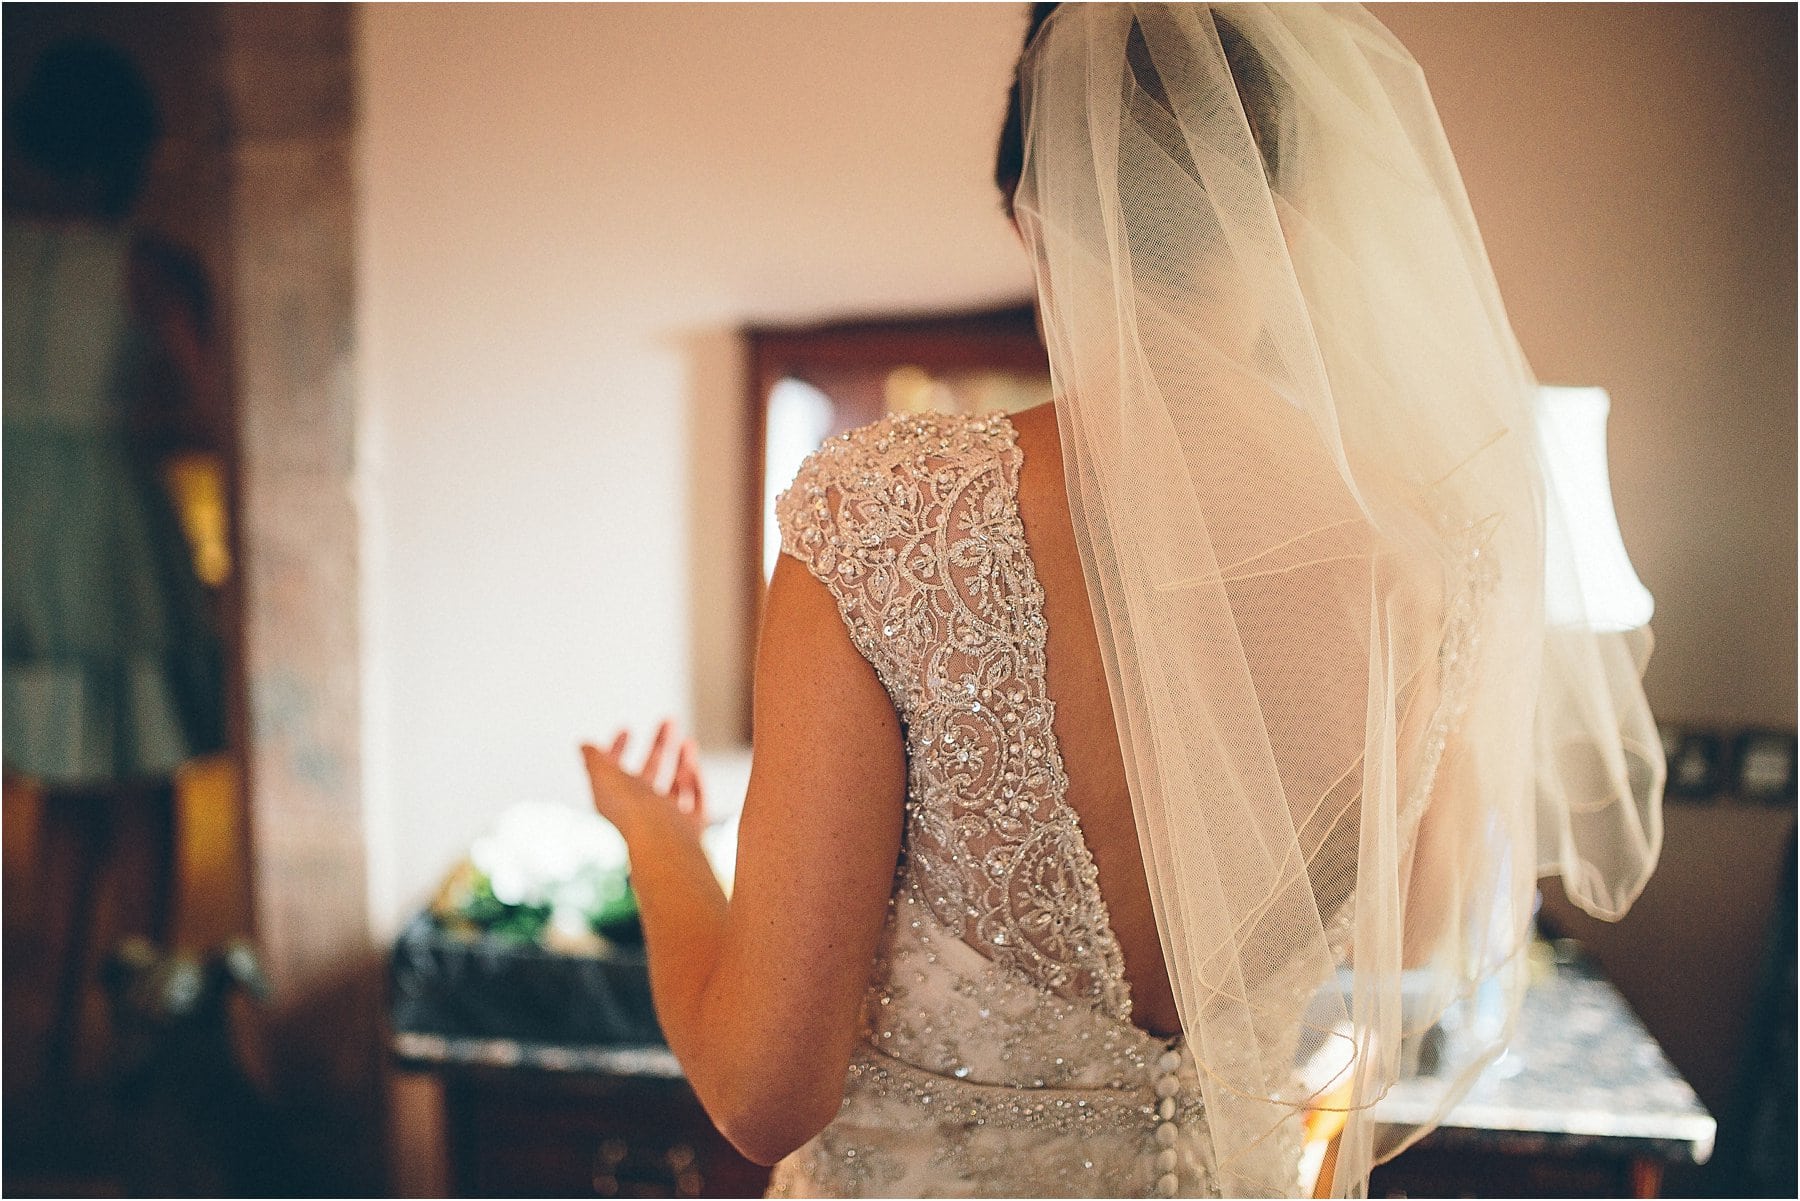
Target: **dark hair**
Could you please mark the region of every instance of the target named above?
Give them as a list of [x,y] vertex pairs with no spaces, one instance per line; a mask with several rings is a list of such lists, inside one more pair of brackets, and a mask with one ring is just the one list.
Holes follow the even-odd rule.
[[[1244,38],[1237,28],[1215,10],[1212,19],[1268,178],[1275,181],[1281,160],[1282,141],[1274,81],[1266,60]],[[1011,217],[1016,190],[1022,176],[1024,155],[1020,74],[1016,65],[996,154],[995,181],[1000,192],[1004,211]],[[1141,92],[1172,118],[1174,114],[1161,78],[1154,65],[1140,25],[1134,20],[1127,44],[1127,58]],[[1060,3],[1033,3],[1021,50],[1020,61],[1048,17],[1060,7]],[[1183,142],[1176,137],[1167,148],[1190,169],[1195,169]]]
[[27,84],[7,113],[9,139],[26,161],[64,178],[98,177],[101,184],[100,202],[109,215],[122,215],[136,198],[151,151],[162,130],[156,101],[144,77],[130,58],[109,43],[89,37],[74,37],[53,44],[36,63]]
[[[1012,215],[1014,195],[1023,173],[1023,141],[1020,74],[1016,63],[1006,114],[1000,134],[995,167],[995,182],[1002,196],[1003,207],[1008,216]],[[1031,4],[1027,26],[1022,43],[1020,60],[1044,22],[1061,5],[1055,2]]]

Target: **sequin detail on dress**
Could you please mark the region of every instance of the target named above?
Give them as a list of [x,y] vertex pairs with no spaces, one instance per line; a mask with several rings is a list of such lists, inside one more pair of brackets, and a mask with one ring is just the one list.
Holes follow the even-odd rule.
[[1027,550],[1015,498],[1022,455],[1003,416],[976,420],[897,416],[825,448],[777,504],[796,545],[784,546],[830,582],[859,650],[875,664],[906,725],[909,765],[908,864],[942,926],[1057,995],[1090,999],[1121,1019],[1131,1016],[1128,989],[1092,861],[1066,797],[1067,781],[1052,729],[1054,707],[1046,689],[1044,597]]
[[[770,1195],[1214,1195],[1197,1072],[1185,1044],[1153,1037],[1130,1023],[1131,997],[1092,858],[1071,807],[1046,684],[1044,600],[1016,506],[1021,452],[1006,416],[895,415],[826,442],[776,502],[783,547],[829,587],[856,647],[874,667],[903,722],[909,763],[902,855],[864,1009],[865,1026],[836,1120],[776,1169]],[[1277,1153],[1298,1158],[1298,1131]]]

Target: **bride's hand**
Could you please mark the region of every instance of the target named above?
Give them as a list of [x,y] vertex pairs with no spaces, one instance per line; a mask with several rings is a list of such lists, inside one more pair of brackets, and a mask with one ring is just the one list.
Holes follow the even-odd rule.
[[589,777],[595,809],[624,833],[628,842],[646,821],[672,821],[697,837],[706,824],[703,789],[699,771],[697,747],[692,737],[679,740],[673,771],[666,788],[660,782],[664,760],[675,737],[675,722],[666,718],[658,727],[643,765],[635,773],[625,768],[623,757],[628,745],[628,733],[621,728],[606,749],[584,742],[580,748]]

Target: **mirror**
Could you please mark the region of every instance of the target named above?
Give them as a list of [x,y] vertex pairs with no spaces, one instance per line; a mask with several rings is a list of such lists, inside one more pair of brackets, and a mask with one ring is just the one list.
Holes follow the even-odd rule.
[[891,412],[976,412],[998,409],[1013,413],[1051,399],[1048,363],[1029,304],[961,314],[835,323],[808,327],[761,327],[748,330],[756,493],[750,500],[756,549],[753,594],[756,609],[779,552],[779,536],[774,517],[775,498],[790,484],[803,459],[828,438],[872,422]]

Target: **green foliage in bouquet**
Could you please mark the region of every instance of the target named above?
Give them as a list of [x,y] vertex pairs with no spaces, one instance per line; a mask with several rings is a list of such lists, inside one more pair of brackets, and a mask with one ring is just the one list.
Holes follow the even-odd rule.
[[473,875],[467,897],[461,906],[458,916],[468,923],[496,937],[522,942],[537,942],[551,918],[552,908],[549,904],[506,904],[494,895],[490,878],[477,870]]
[[492,829],[474,842],[468,856],[441,889],[433,910],[441,926],[469,937],[488,936],[574,953],[599,953],[609,941],[641,941],[635,898],[629,885],[627,848],[616,830],[592,811],[530,801],[510,807],[499,815]]
[[[441,889],[430,910],[441,928],[468,938],[486,936],[524,944],[536,943],[572,950],[593,950],[597,947],[581,945],[589,939],[602,938],[627,945],[641,942],[637,903],[624,870],[596,869],[564,884],[553,903],[549,900],[509,902],[495,895],[492,879],[468,860],[462,861]],[[552,927],[560,909],[563,918]]]

